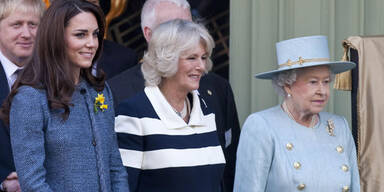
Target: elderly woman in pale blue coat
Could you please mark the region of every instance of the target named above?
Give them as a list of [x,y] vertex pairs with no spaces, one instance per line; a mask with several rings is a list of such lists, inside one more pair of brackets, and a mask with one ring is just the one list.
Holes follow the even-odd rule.
[[11,141],[15,165],[22,191],[29,192],[80,192],[104,192],[129,191],[127,174],[123,166],[117,144],[117,139],[114,130],[114,112],[111,91],[104,81],[103,74],[100,70],[97,77],[92,75],[92,68],[101,53],[104,30],[104,18],[101,9],[86,1],[72,0],[54,1],[45,13],[38,29],[35,48],[31,60],[25,67],[16,81],[2,111],[5,120],[9,120]]
[[343,117],[320,111],[325,107],[329,97],[329,86],[333,75],[353,68],[355,63],[347,62],[333,62],[329,61],[327,38],[323,36],[312,36],[288,40],[276,43],[279,68],[276,70],[255,75],[259,79],[272,79],[275,89],[284,96],[283,104],[250,115],[244,124],[238,149],[234,192],[266,192],[299,191],[321,192],[336,191],[360,192],[359,175],[357,166],[355,145],[347,122]]

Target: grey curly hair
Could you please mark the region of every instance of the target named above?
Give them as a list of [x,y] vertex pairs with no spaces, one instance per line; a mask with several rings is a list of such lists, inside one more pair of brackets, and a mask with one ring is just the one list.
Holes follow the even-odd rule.
[[292,85],[296,80],[297,74],[297,70],[296,69],[290,70],[281,72],[273,77],[272,79],[272,83],[273,87],[279,96],[286,97],[287,95],[286,91],[284,90],[284,86],[287,85]]

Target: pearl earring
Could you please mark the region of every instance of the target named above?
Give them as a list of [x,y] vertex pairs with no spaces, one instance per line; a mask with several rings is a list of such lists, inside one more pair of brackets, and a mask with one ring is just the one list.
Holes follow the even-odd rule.
[[291,97],[291,93],[290,95],[288,92],[287,97]]

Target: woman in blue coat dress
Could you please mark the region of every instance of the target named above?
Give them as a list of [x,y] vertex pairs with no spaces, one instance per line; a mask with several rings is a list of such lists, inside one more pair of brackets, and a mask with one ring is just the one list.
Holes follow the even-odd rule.
[[271,79],[276,89],[284,98],[283,104],[250,115],[244,124],[241,135],[237,156],[237,161],[235,181],[235,192],[267,192],[298,191],[322,192],[329,191],[360,192],[359,175],[356,159],[356,148],[347,122],[343,117],[320,111],[325,107],[329,97],[329,87],[334,74],[354,68],[355,64],[350,62],[335,62],[329,61],[329,56],[327,40],[326,36],[312,36],[286,40],[276,44],[279,69],[255,75],[259,79]]
[[122,164],[121,158],[118,150],[116,136],[113,129],[114,123],[114,115],[111,91],[104,82],[104,75],[94,77],[91,73],[91,69],[101,52],[104,33],[104,19],[102,11],[97,7],[89,2],[76,0],[68,0],[64,1],[54,1],[45,13],[38,29],[35,48],[31,59],[19,76],[2,110],[3,119],[9,120],[11,141],[16,169],[22,191],[32,192],[69,191],[100,191],[104,192],[117,191],[128,191],[127,174]]

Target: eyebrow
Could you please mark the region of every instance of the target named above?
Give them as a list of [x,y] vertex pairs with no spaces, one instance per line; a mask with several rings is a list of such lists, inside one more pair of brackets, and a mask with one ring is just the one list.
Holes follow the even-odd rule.
[[[73,31],[78,32],[88,32],[88,30],[86,29],[76,29]],[[92,31],[97,31],[100,29],[98,28],[95,29],[95,30]]]
[[88,32],[88,30],[84,29],[76,29],[73,31],[80,32]]
[[330,74],[329,76],[319,77],[313,76],[309,76],[308,79],[318,79],[331,78]]

